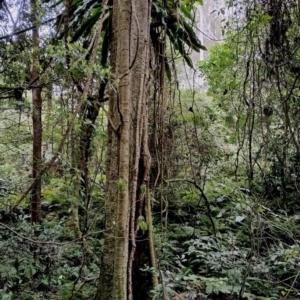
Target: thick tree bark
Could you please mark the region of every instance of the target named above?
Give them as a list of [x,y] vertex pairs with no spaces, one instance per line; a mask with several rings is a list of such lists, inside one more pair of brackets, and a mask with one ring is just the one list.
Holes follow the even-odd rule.
[[108,149],[106,175],[107,185],[105,209],[106,209],[106,226],[105,230],[106,236],[104,245],[100,278],[98,289],[95,299],[109,300],[125,300],[127,297],[127,267],[128,255],[129,191],[128,187],[129,181],[130,119],[130,74],[129,70],[130,48],[130,35],[131,5],[130,0],[123,1],[114,1],[113,8],[113,30],[111,61],[116,83],[116,92],[112,90],[109,101],[109,113],[111,118],[108,128]]
[[[42,180],[40,174],[42,158],[42,116],[41,118],[42,110],[42,99],[41,94],[42,90],[40,87],[32,88],[32,96],[33,110],[32,114],[33,128],[33,159],[32,168],[33,172],[32,175],[34,182],[32,189],[31,200],[31,220],[33,223],[41,221],[41,184]],[[40,85],[39,84],[39,80],[37,79],[39,75],[39,29],[37,25],[37,0],[31,0],[32,20],[32,24],[35,26],[32,31],[33,62],[31,74],[31,81],[34,81],[36,86]]]
[[[133,110],[137,112],[132,125],[132,134],[134,141],[133,149],[131,159],[131,165],[134,166],[131,170],[130,182],[132,182],[131,193],[131,201],[130,248],[130,255],[128,265],[128,275],[129,279],[128,290],[128,300],[147,299],[149,298],[149,293],[153,285],[151,273],[140,270],[146,266],[154,267],[151,257],[150,239],[151,217],[145,212],[151,197],[145,197],[149,194],[149,180],[151,161],[150,152],[148,148],[148,106],[150,83],[149,69],[150,33],[150,11],[151,3],[146,4],[142,1],[134,1],[133,18],[133,32],[139,32],[139,36],[131,35],[131,45],[138,50],[135,63],[132,70],[132,77],[134,80],[132,83],[132,98],[138,100],[133,100]],[[147,230],[141,229],[139,223],[144,219],[147,224]],[[134,51],[132,51],[132,60]]]
[[[143,216],[145,220],[149,219],[145,214],[145,190],[141,188],[147,186],[151,160],[148,149],[147,129],[148,119],[147,101],[149,87],[148,83],[149,77],[148,65],[149,65],[150,1],[129,0],[114,1],[113,8],[111,61],[112,69],[115,79],[115,88],[111,91],[109,103],[108,148],[106,173],[107,185],[105,208],[106,214],[105,243],[104,243],[100,278],[95,300],[140,300],[139,294],[133,291],[133,287],[137,288],[138,279],[141,275],[139,259],[141,252],[136,242],[136,237],[139,230],[137,218]],[[148,252],[143,254],[143,262],[151,265],[149,248],[143,247]],[[150,275],[150,283],[147,287],[149,291],[152,287]],[[147,230],[145,236],[149,235]],[[145,294],[143,299],[147,299]]]

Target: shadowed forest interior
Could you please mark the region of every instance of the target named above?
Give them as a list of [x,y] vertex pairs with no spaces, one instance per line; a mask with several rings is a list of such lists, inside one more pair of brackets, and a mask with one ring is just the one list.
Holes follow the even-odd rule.
[[300,299],[300,12],[300,0],[68,0],[0,0],[0,299],[5,300],[204,300],[277,300]]

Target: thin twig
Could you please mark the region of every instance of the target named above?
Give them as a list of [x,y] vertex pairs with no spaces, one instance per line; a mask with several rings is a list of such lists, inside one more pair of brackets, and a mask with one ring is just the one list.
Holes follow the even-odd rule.
[[83,239],[82,238],[78,238],[71,241],[66,242],[62,242],[48,241],[34,240],[30,238],[24,236],[20,234],[16,231],[10,227],[5,224],[1,222],[0,221],[0,226],[1,226],[5,228],[23,240],[26,240],[32,243],[41,244],[50,244],[59,246],[63,246],[65,245],[74,243],[79,241]]
[[212,218],[212,212],[211,210],[209,201],[202,188],[194,181],[189,180],[185,179],[173,179],[169,180],[165,180],[165,181],[170,182],[175,182],[180,181],[187,182],[194,185],[199,191],[201,195],[201,196],[204,200],[208,211],[208,216],[212,225],[214,234],[216,236],[217,233],[216,228],[216,227]]

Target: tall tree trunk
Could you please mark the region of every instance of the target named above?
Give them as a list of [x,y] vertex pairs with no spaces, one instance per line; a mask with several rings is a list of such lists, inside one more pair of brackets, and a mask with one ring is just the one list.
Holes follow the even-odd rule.
[[42,110],[42,101],[41,94],[42,90],[41,87],[38,87],[39,83],[39,30],[37,14],[37,9],[38,9],[36,0],[31,0],[32,22],[35,26],[32,30],[32,35],[33,59],[31,75],[31,81],[34,86],[38,86],[32,89],[32,96],[33,110],[32,114],[33,128],[33,159],[32,168],[33,172],[32,176],[34,181],[34,184],[32,188],[31,201],[31,220],[33,223],[41,221],[41,177],[40,175],[42,155],[42,120],[41,116]]
[[[115,88],[111,92],[109,102],[108,147],[106,172],[107,186],[105,207],[106,213],[106,225],[100,278],[97,292],[94,299],[109,300],[137,300],[141,299],[133,290],[133,286],[137,286],[138,278],[141,274],[139,263],[140,247],[137,243],[136,238],[139,228],[139,222],[143,220],[150,221],[145,213],[146,203],[145,198],[149,174],[151,158],[149,154],[147,133],[148,115],[147,104],[149,85],[149,74],[148,67],[149,63],[150,19],[151,1],[129,0],[114,1],[113,7],[111,65],[115,79]],[[146,261],[151,265],[149,246],[143,256],[147,257]],[[152,284],[146,288],[151,289]],[[145,294],[143,299],[147,299]]]

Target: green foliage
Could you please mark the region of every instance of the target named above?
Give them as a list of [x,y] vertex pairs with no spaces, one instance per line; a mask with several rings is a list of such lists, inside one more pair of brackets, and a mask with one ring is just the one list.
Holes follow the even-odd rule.
[[154,292],[157,298],[164,288],[165,292],[175,290],[184,290],[186,296],[194,297],[220,295],[227,295],[237,299],[238,295],[242,295],[248,299],[278,299],[289,291],[288,285],[294,286],[290,291],[290,295],[296,295],[300,287],[297,280],[299,270],[298,266],[299,258],[299,245],[294,243],[296,236],[291,232],[288,226],[293,218],[277,214],[269,208],[255,203],[254,199],[235,188],[230,194],[220,196],[210,201],[214,221],[218,230],[217,236],[213,236],[207,231],[208,223],[202,221],[205,208],[204,202],[197,209],[198,213],[193,221],[189,215],[181,216],[181,220],[186,226],[179,225],[170,220],[167,242],[157,246],[161,251],[158,256],[162,258],[161,270],[165,285],[157,288]]
[[[9,222],[10,231],[6,228],[1,227],[0,248],[0,253],[2,260],[0,271],[0,293],[1,299],[40,299],[40,297],[56,297],[57,291],[62,299],[69,299],[72,295],[73,299],[86,299],[92,296],[93,290],[90,283],[86,284],[85,281],[92,277],[97,278],[98,268],[86,255],[80,243],[76,242],[75,238],[66,225],[67,221],[44,221],[39,225],[32,226],[25,221],[22,221],[22,215],[18,214],[18,223]],[[81,262],[84,258],[90,261],[83,266]],[[2,217],[0,222],[8,222],[4,218],[3,211],[1,211]],[[70,241],[66,243],[58,243],[57,240]],[[18,229],[18,236],[11,230]],[[34,244],[34,240],[39,241]],[[91,284],[96,284],[92,280]]]
[[148,229],[148,225],[143,216],[139,216],[137,219],[138,224],[137,222],[138,229],[142,230],[143,232],[147,230]]
[[[232,73],[236,70],[238,76],[238,67],[239,57],[243,56],[243,51],[237,48],[237,52],[234,52],[232,39],[229,39],[227,42],[213,46],[210,50],[210,54],[208,59],[204,61],[198,63],[199,68],[203,75],[205,75],[209,83],[209,90],[213,94],[219,94],[224,93],[225,89],[230,90],[236,88],[240,83],[240,77],[233,78]],[[227,75],[230,74],[230,76]]]
[[[189,54],[190,48],[195,51],[206,50],[205,46],[201,42],[196,33],[194,27],[195,4],[202,4],[202,1],[197,0],[181,1],[177,3],[173,3],[173,1],[159,1],[152,1],[151,20],[151,37],[153,43],[159,52],[165,47],[164,42],[160,37],[159,29],[164,28],[174,50],[182,55],[183,58],[190,67],[194,67]],[[71,43],[76,42],[83,38],[89,38],[94,27],[102,12],[103,7],[101,2],[90,0],[86,1],[80,0],[78,1],[72,1],[70,12],[71,22],[73,29]],[[105,8],[106,12],[102,30],[103,34],[103,40],[101,52],[101,65],[104,66],[107,64],[108,54],[108,50],[110,47],[110,41],[108,37],[110,34],[110,27],[112,11],[110,0],[109,5]],[[166,60],[166,72],[170,68]],[[62,1],[58,1],[54,6],[61,5]],[[45,3],[50,1],[44,0]]]
[[121,192],[125,190],[126,185],[125,181],[121,178],[118,180],[117,187],[118,185],[118,190]]

